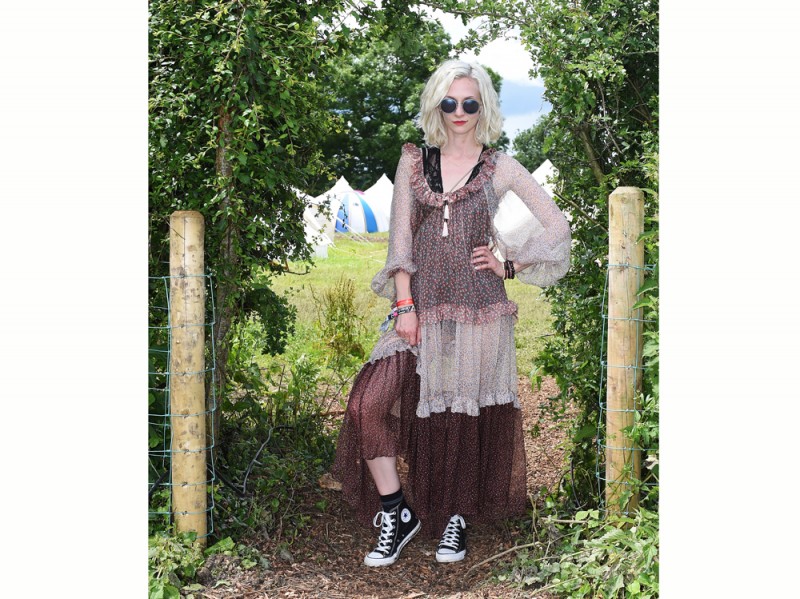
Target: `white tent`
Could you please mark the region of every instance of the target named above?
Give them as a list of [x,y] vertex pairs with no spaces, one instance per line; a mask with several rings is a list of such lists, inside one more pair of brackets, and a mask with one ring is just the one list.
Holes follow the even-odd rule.
[[369,205],[375,209],[375,216],[378,227],[378,231],[384,232],[389,230],[392,198],[393,196],[393,185],[387,176],[384,173],[377,182],[363,192],[369,203]]
[[363,192],[354,190],[344,177],[340,177],[334,186],[316,199],[320,202],[329,197],[334,226],[336,231],[354,233],[375,232],[380,230],[377,223],[386,221],[388,231],[388,214],[383,208],[373,205]]
[[[340,177],[331,189],[311,200],[304,213],[304,220],[311,223],[311,235],[314,236],[316,229],[316,238],[319,243],[314,243],[315,257],[327,258],[327,246],[335,245],[334,241],[336,220],[336,216],[341,206],[339,195],[352,189],[346,178]],[[323,211],[323,207],[328,201],[328,209]],[[307,224],[307,239],[309,239],[309,228]]]
[[328,201],[329,208],[323,219],[322,214],[319,218],[324,220],[324,230],[332,241],[335,233],[336,216],[341,207],[340,195],[353,189],[345,177],[340,177],[336,182],[333,187],[316,197],[313,201],[316,209]]
[[[543,229],[541,224],[517,195],[512,191],[508,191],[501,200],[496,214],[493,221],[495,228],[502,233],[505,243],[499,242],[495,252],[499,259],[506,254],[507,246],[514,246],[539,235]],[[555,186],[557,171],[551,161],[547,160],[532,173],[532,177],[537,181],[552,198],[555,191]],[[571,220],[571,216],[567,215],[567,220]]]
[[352,191],[353,189],[349,183],[344,176],[341,176],[334,185],[334,186],[322,195],[324,196],[328,194],[336,194],[340,192]]
[[[554,197],[556,193],[556,184],[558,175],[558,171],[549,160],[545,160],[545,162],[536,169],[533,173],[534,178],[548,193],[552,197]],[[562,211],[569,222],[572,222],[572,215],[568,210],[564,210],[563,203],[561,206]]]
[[306,241],[312,245],[313,249],[313,256],[320,258],[327,258],[328,246],[333,245],[334,231],[334,220],[329,210],[327,213],[322,210],[322,203],[318,198],[314,198],[298,190],[294,190],[298,197],[306,206],[303,215],[305,234]]
[[[525,226],[530,226],[533,216],[519,197],[512,191],[508,191],[501,200],[495,219],[495,224],[499,229],[498,222],[505,228],[515,228]],[[547,160],[533,172],[532,176],[544,189],[552,197],[554,193],[557,172],[551,161]]]
[[558,173],[553,164],[547,159],[532,173],[534,178],[548,193],[552,197],[555,192],[555,181]]

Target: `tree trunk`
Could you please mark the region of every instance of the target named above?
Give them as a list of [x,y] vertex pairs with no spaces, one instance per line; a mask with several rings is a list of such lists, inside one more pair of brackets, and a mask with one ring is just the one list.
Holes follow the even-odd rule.
[[578,128],[578,134],[583,144],[589,163],[598,185],[603,185],[604,173],[602,169],[589,137],[589,126],[583,122]]
[[[220,266],[216,279],[216,294],[214,299],[217,312],[214,327],[215,372],[211,382],[219,394],[216,409],[213,413],[213,434],[218,437],[221,425],[221,409],[220,404],[227,381],[227,362],[230,346],[229,333],[235,317],[235,304],[232,304],[231,297],[237,287],[236,282],[239,278],[236,274],[239,258],[235,248],[238,244],[237,233],[228,221],[221,243],[217,262]],[[219,176],[227,178],[225,197],[222,202],[223,210],[230,206],[230,194],[233,190],[232,169],[227,153],[232,137],[230,130],[231,116],[225,107],[221,107],[219,113],[219,135],[216,156],[216,171]],[[216,442],[213,449],[217,451]],[[211,399],[211,393],[206,395]],[[228,220],[227,215],[222,218]]]

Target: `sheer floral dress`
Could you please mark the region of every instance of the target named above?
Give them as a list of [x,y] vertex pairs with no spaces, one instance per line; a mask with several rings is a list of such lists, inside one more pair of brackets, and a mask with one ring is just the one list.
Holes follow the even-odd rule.
[[[466,184],[452,193],[443,193],[439,149],[404,145],[394,184],[388,256],[385,267],[373,278],[372,289],[379,295],[395,301],[394,275],[401,270],[411,274],[411,290],[421,329],[421,343],[413,348],[392,329],[383,334],[353,384],[339,438],[332,474],[341,481],[344,499],[354,507],[358,519],[368,526],[380,507],[379,496],[365,461],[382,456],[402,456],[408,465],[408,477],[403,486],[404,495],[430,535],[439,536],[451,515],[459,514],[475,524],[523,513],[527,504],[526,471],[521,412],[517,396],[516,358],[513,331],[518,306],[507,298],[503,279],[489,270],[475,270],[470,262],[473,248],[501,241],[492,223],[500,200],[510,189],[523,201],[534,217],[537,231],[503,257],[530,266],[516,275],[521,281],[542,287],[553,284],[569,270],[570,228],[561,211],[522,165],[505,154],[486,148]],[[448,234],[443,236],[445,205],[449,207]]]

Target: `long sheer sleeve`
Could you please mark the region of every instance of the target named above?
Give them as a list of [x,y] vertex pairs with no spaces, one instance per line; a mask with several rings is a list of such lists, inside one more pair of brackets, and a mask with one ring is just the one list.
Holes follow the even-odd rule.
[[405,144],[403,148],[396,172],[390,218],[390,229],[387,260],[385,266],[374,277],[371,284],[372,290],[378,295],[394,301],[396,297],[396,291],[393,277],[399,270],[412,274],[416,272],[416,266],[413,261],[412,252],[412,240],[411,217],[413,201],[410,179],[412,171],[414,155],[412,144]]
[[[505,259],[511,260],[529,267],[516,273],[516,277],[524,283],[544,287],[554,284],[566,274],[570,265],[571,233],[569,224],[559,208],[546,192],[516,159],[499,153],[494,181],[495,192],[500,199],[509,191],[513,192],[531,212],[525,218],[507,213],[503,219],[505,226],[497,226],[499,218],[495,218],[494,238],[498,248]],[[503,217],[500,213],[504,208],[501,204],[498,216]]]

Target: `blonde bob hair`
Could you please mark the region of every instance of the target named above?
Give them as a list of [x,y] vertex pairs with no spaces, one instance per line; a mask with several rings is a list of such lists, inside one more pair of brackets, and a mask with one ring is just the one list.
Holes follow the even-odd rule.
[[440,65],[427,81],[421,95],[418,124],[423,130],[425,143],[442,148],[447,142],[447,135],[439,104],[445,98],[450,87],[455,80],[466,77],[472,78],[478,85],[481,107],[478,122],[474,131],[476,142],[482,145],[488,145],[498,140],[502,132],[503,118],[499,109],[499,98],[485,69],[476,63],[469,63],[458,60],[448,60]]

